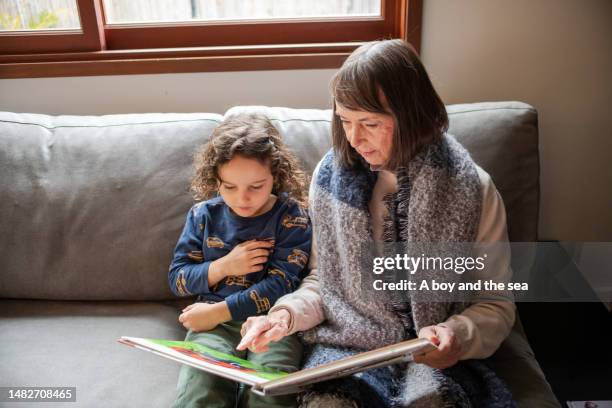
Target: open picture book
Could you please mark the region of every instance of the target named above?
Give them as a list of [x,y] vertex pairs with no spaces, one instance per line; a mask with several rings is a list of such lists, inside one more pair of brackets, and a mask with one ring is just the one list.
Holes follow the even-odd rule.
[[264,367],[192,342],[127,337],[123,336],[118,341],[123,344],[151,352],[158,355],[208,372],[213,374],[251,386],[253,392],[262,395],[278,395],[296,393],[304,390],[310,385],[315,383],[345,376],[373,368],[404,362],[412,361],[414,355],[423,354],[436,348],[431,342],[425,339],[417,339],[406,341],[374,350],[365,352],[312,368],[302,370],[292,373],[288,373]]

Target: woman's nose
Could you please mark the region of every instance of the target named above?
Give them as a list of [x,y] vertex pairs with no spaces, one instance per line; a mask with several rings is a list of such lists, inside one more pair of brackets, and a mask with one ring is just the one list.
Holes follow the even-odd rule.
[[360,133],[357,126],[353,126],[350,129],[346,130],[346,132],[347,138],[352,147],[357,147],[360,143]]

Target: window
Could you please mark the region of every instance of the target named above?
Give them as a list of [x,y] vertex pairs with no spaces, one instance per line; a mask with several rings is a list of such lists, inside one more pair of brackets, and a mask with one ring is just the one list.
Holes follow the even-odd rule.
[[307,68],[338,68],[349,53],[362,42],[383,38],[405,38],[419,50],[420,38],[421,0],[0,0],[0,78],[83,75]]
[[340,1],[318,0],[229,0],[221,1],[199,0],[167,1],[133,0],[103,0],[106,19],[107,24],[154,23],[167,22],[245,20],[267,20],[301,18],[340,17],[354,16],[361,17],[367,16],[374,17],[380,15],[381,5],[381,0]]
[[0,2],[0,31],[9,31],[75,29],[81,29],[78,13],[78,9],[75,0],[35,1],[26,2],[10,1],[5,0]]
[[94,1],[72,0],[0,0],[0,18],[2,30],[0,30],[0,64],[12,59],[3,56],[9,54],[32,54],[70,51],[74,52],[95,51],[103,49],[102,41],[97,28],[99,12]]

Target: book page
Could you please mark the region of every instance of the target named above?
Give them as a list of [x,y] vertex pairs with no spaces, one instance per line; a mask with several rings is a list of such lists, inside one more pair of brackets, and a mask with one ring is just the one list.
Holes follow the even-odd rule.
[[226,378],[252,385],[261,385],[270,380],[280,379],[289,373],[265,367],[231,355],[217,351],[208,347],[192,342],[137,338],[124,336],[119,341],[120,343],[136,347],[162,356]]

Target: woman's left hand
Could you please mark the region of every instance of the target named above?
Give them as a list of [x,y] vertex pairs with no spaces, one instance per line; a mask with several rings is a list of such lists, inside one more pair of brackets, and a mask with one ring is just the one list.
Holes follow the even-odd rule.
[[450,328],[442,326],[428,326],[422,328],[419,332],[418,338],[425,338],[431,341],[438,348],[423,355],[415,356],[414,361],[418,363],[425,364],[431,367],[441,369],[451,367],[459,361],[461,351],[461,347],[455,335],[454,331]]

